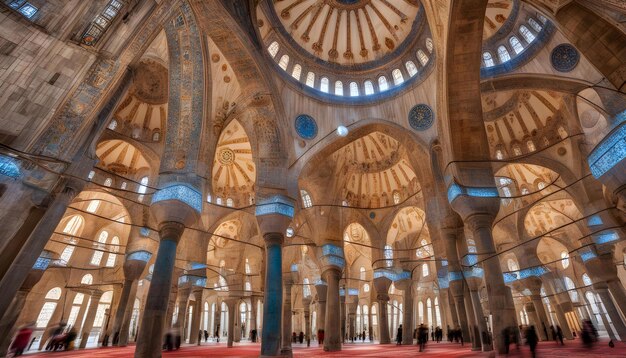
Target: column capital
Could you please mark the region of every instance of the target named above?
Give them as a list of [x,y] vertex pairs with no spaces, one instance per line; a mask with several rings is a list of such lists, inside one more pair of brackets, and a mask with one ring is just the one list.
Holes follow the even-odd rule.
[[493,224],[495,220],[495,216],[491,213],[477,213],[469,216],[464,219],[464,222],[471,231],[474,231],[480,228],[487,228],[491,229]]
[[269,246],[279,245],[280,246],[283,244],[284,240],[284,234],[280,232],[269,232],[264,234],[263,235],[263,236],[266,247]]
[[175,221],[169,221],[165,222],[161,222],[159,225],[159,235],[161,240],[169,240],[178,243],[185,229],[185,224]]
[[126,255],[126,259],[123,266],[124,273],[126,280],[130,280],[133,281],[139,278],[141,274],[144,270],[152,254],[146,251],[136,251]]
[[452,208],[460,215],[464,223],[467,223],[467,218],[477,214],[489,214],[495,218],[500,208],[500,202],[499,193],[496,187],[465,187],[452,182],[448,189],[448,199]]
[[377,293],[376,300],[382,302],[388,302],[390,300],[390,296],[386,293]]

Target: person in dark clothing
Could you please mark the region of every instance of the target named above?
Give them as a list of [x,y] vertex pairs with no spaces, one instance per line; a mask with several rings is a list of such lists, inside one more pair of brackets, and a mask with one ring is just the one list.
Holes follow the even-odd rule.
[[428,328],[426,327],[422,324],[420,324],[420,326],[418,330],[418,337],[419,351],[422,352],[424,351],[428,337]]
[[204,330],[204,334],[205,342],[208,342],[209,334],[207,330]]
[[539,340],[534,326],[530,325],[532,326],[528,327],[525,333],[526,343],[529,345],[532,357],[533,358],[537,357],[536,356],[536,348]]
[[509,352],[510,340],[511,336],[510,329],[509,327],[505,327],[502,332],[502,336],[504,347],[505,354],[509,355],[508,354]]
[[549,338],[547,330],[545,323],[542,322],[542,323],[544,334],[546,338],[546,340],[549,340]]
[[398,329],[397,330],[396,341],[397,345],[401,345],[402,341],[402,325],[399,325]]
[[560,326],[558,325],[557,324],[556,330],[556,334],[557,340],[562,344],[560,345],[564,345],[563,332]]
[[324,339],[324,331],[323,329],[319,329],[318,332],[318,339],[319,345],[322,345],[323,347]]
[[304,333],[301,331],[299,334],[298,339],[300,344],[302,344],[304,341]]
[[551,340],[552,340],[556,341],[557,339],[557,333],[553,325],[550,326]]

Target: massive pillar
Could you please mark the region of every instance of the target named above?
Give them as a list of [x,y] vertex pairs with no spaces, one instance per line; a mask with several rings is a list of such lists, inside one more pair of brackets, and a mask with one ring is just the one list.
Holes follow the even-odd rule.
[[414,327],[413,316],[413,294],[412,290],[413,286],[410,278],[398,281],[394,283],[395,287],[403,290],[403,327],[402,344],[407,345],[413,344],[413,333]]
[[[606,310],[616,330],[619,337],[621,341],[626,341],[626,326],[621,318],[619,314],[618,309],[614,303],[609,292],[608,286],[604,283],[594,283],[593,285],[595,292],[599,295]],[[607,331],[611,328],[607,326]]]
[[[317,294],[318,308],[316,318],[317,316],[317,325],[318,331],[316,334],[321,330],[325,328],[326,302],[327,294],[327,286],[325,282],[321,282],[315,285]],[[319,336],[318,339],[319,342]]]
[[309,297],[303,297],[302,299],[302,303],[304,308],[303,315],[304,313],[305,329],[305,341],[307,345],[307,347],[310,347],[311,335],[311,331],[310,310],[311,298]]
[[177,319],[174,325],[178,330],[182,340],[185,341],[185,329],[186,325],[185,323],[188,317],[188,306],[189,297],[191,290],[190,284],[179,284],[178,291],[178,295],[177,299],[178,305]]
[[322,274],[327,283],[327,294],[326,309],[325,326],[324,351],[340,351],[342,346],[342,342],[340,324],[341,324],[340,309],[339,281],[342,273],[341,268],[334,266],[328,266],[323,269],[324,270]]
[[200,327],[200,323],[202,316],[203,302],[202,298],[203,294],[203,287],[194,287],[192,292],[195,298],[193,309],[193,313],[191,325],[189,341],[192,345],[193,344],[197,343],[199,346],[203,336],[203,333],[201,338],[199,335]]
[[224,301],[228,308],[228,325],[227,332],[228,330],[227,345],[228,348],[232,348],[235,335],[235,330],[238,326],[236,323],[238,319],[238,315],[237,304],[241,298],[228,298]]
[[356,300],[352,299],[347,302],[348,325],[348,331],[349,341],[353,341],[352,340],[356,335],[356,315],[358,303],[358,297],[356,297]]
[[378,311],[379,318],[378,322],[379,332],[379,344],[387,344],[391,343],[389,331],[389,326],[388,317],[387,306],[389,299],[388,291],[391,284],[391,280],[389,278],[382,276],[374,278],[374,284],[377,293]]
[[93,290],[91,294],[89,309],[86,314],[83,327],[82,326],[81,340],[79,348],[83,349],[86,348],[87,342],[90,335],[98,308],[100,299],[103,293],[102,291],[97,290]]
[[265,284],[262,329],[261,356],[277,356],[281,354],[281,329],[283,296],[282,257],[282,246],[284,235],[293,216],[294,210],[294,201],[282,195],[275,195],[257,202],[256,215],[260,230],[265,241],[266,254],[265,261]]
[[[117,309],[115,315],[112,332],[113,332],[113,338],[112,343],[115,347],[120,345],[120,339],[121,331],[124,324],[129,324],[130,320],[128,316],[129,311],[132,313],[132,303],[130,310],[127,309],[129,303],[134,297],[130,295],[135,281],[139,278],[151,256],[151,253],[144,251],[136,251],[127,254],[126,259],[123,266],[125,278]],[[121,346],[126,346],[128,335],[126,333],[123,345]],[[128,332],[128,327],[125,331]]]
[[160,203],[154,204],[155,200],[153,196],[153,203],[152,207],[159,222],[159,231],[160,241],[151,282],[149,288],[137,341],[135,353],[136,358],[150,357],[161,358],[162,340],[164,332],[169,298],[176,255],[177,246],[186,226],[191,226],[195,221],[197,212],[192,212],[193,208],[181,203],[173,204],[174,200],[168,200],[170,203]]
[[549,340],[548,331],[550,324],[540,293],[541,284],[542,284],[540,279],[536,277],[532,277],[526,279],[525,283],[531,294],[530,298],[533,306],[536,313],[537,319],[537,325],[536,329],[537,333],[541,340]]
[[[28,237],[21,248],[15,251],[14,258],[5,271],[0,281],[0,290],[3,294],[0,297],[0,312],[6,312],[9,306],[27,277],[64,214],[69,204],[82,189],[84,185],[80,180],[70,180],[62,186],[62,190],[55,195],[50,205]],[[1,265],[9,264],[6,260]]]
[[340,331],[341,341],[345,343],[346,331],[346,298],[348,295],[348,289],[344,289],[344,295],[340,295],[340,307],[341,327]]
[[478,255],[476,264],[472,264],[472,270],[477,276],[484,274],[484,278],[487,283],[487,291],[490,311],[492,315],[493,329],[493,343],[499,354],[503,354],[505,350],[503,335],[505,329],[518,331],[514,306],[510,289],[505,285],[499,259],[492,235],[492,227],[495,216],[499,210],[500,202],[495,188],[482,188],[478,189],[490,193],[485,196],[475,196],[463,195],[463,190],[468,193],[468,188],[462,188],[458,186],[450,188],[450,192],[461,191],[461,194],[449,195],[453,209],[461,215],[465,224],[469,226],[477,246]]

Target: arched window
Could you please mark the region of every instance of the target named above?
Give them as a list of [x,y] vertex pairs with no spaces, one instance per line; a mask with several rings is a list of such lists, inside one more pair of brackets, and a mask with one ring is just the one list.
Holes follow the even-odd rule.
[[568,137],[568,133],[567,132],[563,126],[559,126],[557,130],[560,138],[562,139],[566,139]]
[[120,188],[120,189],[125,190],[126,190],[127,186],[127,181],[126,183],[125,181],[121,183]]
[[218,282],[219,290],[226,291],[228,291],[228,286],[227,282],[223,276],[219,276]]
[[326,77],[322,77],[320,81],[320,91],[324,93],[328,93],[329,91],[329,79]]
[[60,287],[55,287],[48,291],[45,297],[46,301],[41,309],[36,321],[36,328],[46,328],[57,306],[57,302],[61,296],[62,291]]
[[106,315],[106,310],[110,307],[112,300],[113,295],[113,291],[108,291],[101,295],[100,300],[93,323],[93,327],[102,327],[104,323],[105,313]]
[[519,267],[516,261],[510,258],[510,259],[507,260],[507,264],[509,271],[519,271]]
[[292,77],[296,79],[296,80],[300,80],[302,68],[301,67],[299,64],[296,64],[293,69],[292,72]]
[[523,52],[524,48],[521,44],[517,37],[513,36],[509,39],[509,42],[516,54],[521,54],[519,53]]
[[583,285],[588,286],[592,285],[592,282],[588,275],[589,274],[584,273],[582,276]]
[[152,136],[152,140],[155,142],[158,142],[160,139],[160,132],[156,131],[157,132],[154,132]]
[[369,81],[370,80],[364,82],[364,87],[365,95],[370,95],[374,94],[373,82]]
[[428,323],[432,325],[433,322],[432,317],[432,302],[430,298],[427,298],[426,303],[426,315],[428,322]]
[[393,194],[393,201],[395,205],[399,204],[401,200],[400,193],[398,191],[394,191]]
[[116,262],[116,256],[117,258],[116,252],[118,252],[119,248],[119,239],[116,235],[111,239],[110,246],[110,251],[112,251],[109,255],[106,262],[105,266],[108,267],[114,267]]
[[303,296],[305,297],[309,297],[311,296],[311,292],[310,283],[308,278],[304,278],[303,281]]
[[312,72],[308,72],[306,78],[305,84],[310,87],[314,87],[315,79],[315,74]]
[[349,85],[350,92],[350,96],[352,97],[356,97],[359,96],[359,92],[358,85],[356,82],[351,82]]
[[391,267],[393,264],[393,250],[391,246],[389,245],[385,245],[384,250],[385,266],[387,267]]
[[541,32],[542,28],[542,26],[532,17],[528,19],[528,22],[533,29],[534,30],[538,33]]
[[418,322],[416,323],[420,324],[424,323],[424,305],[422,301],[419,301],[418,304]]
[[88,177],[87,177],[90,182],[94,177],[95,175],[95,171],[91,170],[88,175]]
[[497,149],[496,152],[496,159],[501,160],[504,158],[504,155],[502,150],[501,149]]
[[378,79],[379,90],[382,92],[388,90],[388,84],[387,80],[385,76],[380,76]]
[[525,25],[521,25],[519,29],[519,31],[520,33],[527,43],[531,43],[535,40],[535,36]]
[[139,201],[142,201],[144,197],[144,195],[147,191],[147,187],[149,180],[150,179],[146,176],[145,176],[141,178],[140,183],[140,184],[137,191],[139,195],[138,197]]
[[79,215],[74,215],[67,223],[64,229],[63,228],[63,233],[67,234],[71,236],[75,236],[82,227],[84,223],[84,219]]
[[[118,0],[110,0],[104,10],[98,13],[92,21],[90,25],[81,38],[82,42],[87,45],[92,46],[99,40],[113,22],[117,16],[124,3]],[[25,16],[30,17],[26,13]]]
[[365,283],[363,286],[363,291],[366,293],[370,291],[370,287],[369,284]]
[[210,316],[209,315],[209,307],[208,302],[205,301],[203,307],[203,330],[209,331],[209,317],[214,317],[214,315]]
[[392,75],[394,82],[395,85],[399,85],[403,83],[404,81],[403,75],[399,69],[395,69],[392,71]]
[[412,61],[407,61],[405,64],[406,70],[410,77],[412,77],[416,75],[418,71],[415,65]]
[[104,182],[104,186],[109,187],[112,185],[112,179],[110,178],[106,178]]
[[522,195],[526,195],[530,194],[530,192],[528,188],[524,187],[521,189],[521,193]]
[[302,198],[303,206],[306,208],[312,207],[312,201],[310,196],[308,192],[304,190],[300,190],[301,198]]
[[211,202],[212,198],[211,194],[207,194],[206,200],[209,204]]
[[426,47],[429,53],[432,53],[434,49],[434,47],[433,40],[431,38],[427,38],[426,41]]
[[532,139],[528,139],[526,143],[528,151],[530,152],[534,152],[536,149],[534,142],[533,143]]
[[562,252],[561,253],[561,263],[563,268],[565,269],[569,267],[569,256],[568,252],[564,251]]
[[364,267],[362,265],[359,270],[359,279],[361,280],[365,280],[366,278],[366,271]]
[[85,274],[81,279],[81,284],[87,285],[91,285],[93,282],[93,276],[90,274]]
[[425,277],[429,276],[429,267],[427,263],[423,263],[425,264],[422,264],[422,271],[423,277]]
[[245,260],[245,272],[247,275],[251,274],[251,268],[249,263],[249,259],[247,257]]
[[538,189],[541,190],[542,190],[546,187],[546,183],[542,181],[539,181],[538,185]]
[[115,130],[117,126],[118,123],[117,122],[114,118],[109,124],[107,128],[111,130]]
[[289,56],[285,54],[280,58],[279,65],[282,69],[286,71],[287,67],[288,67],[289,61],[290,60]]
[[507,49],[503,46],[499,46],[498,49],[498,56],[501,63],[504,63],[510,60],[511,59]]
[[377,307],[376,305],[372,305],[371,308],[372,321],[372,325],[377,325],[378,323],[377,311]]
[[91,259],[90,264],[96,266],[100,265],[103,255],[104,243],[105,245],[108,238],[108,232],[103,230],[100,234],[98,239],[98,243],[96,246],[95,250]]
[[516,156],[518,156],[522,155],[522,151],[519,145],[518,144],[514,144],[512,147],[513,154]]
[[280,47],[279,44],[275,41],[271,43],[268,48],[268,51],[271,57],[274,58],[277,54],[279,50]]
[[87,212],[94,213],[96,212],[99,206],[100,202],[100,200],[91,200],[88,205],[86,209]]
[[231,198],[227,198],[226,201],[226,206],[229,207],[233,207],[234,205],[234,200]]
[[483,60],[486,68],[487,67],[491,67],[495,65],[491,53],[486,51],[487,52],[483,52]]
[[338,96],[343,96],[343,85],[341,81],[336,81],[335,84],[335,89],[334,94]]
[[570,298],[572,302],[578,302],[578,293],[577,293],[575,285],[572,279],[566,276],[565,275],[564,280],[566,289]]
[[421,49],[417,51],[417,56],[422,66],[426,66],[426,63],[427,65],[429,58]]
[[246,281],[245,284],[244,290],[247,291],[252,291],[251,287],[251,283],[248,281]]
[[68,315],[67,324],[69,326],[74,326],[75,323],[78,317],[78,314],[80,310],[80,308],[84,300],[84,294],[82,293],[76,293],[76,294],[72,303],[72,305],[69,316]]
[[216,199],[216,204],[218,205],[222,205],[223,203],[223,202],[222,198],[218,196]]
[[73,252],[75,248],[75,244],[77,243],[77,240],[72,238],[73,239],[69,239],[69,244],[65,247],[60,256],[60,260],[64,262],[67,265],[72,256]]

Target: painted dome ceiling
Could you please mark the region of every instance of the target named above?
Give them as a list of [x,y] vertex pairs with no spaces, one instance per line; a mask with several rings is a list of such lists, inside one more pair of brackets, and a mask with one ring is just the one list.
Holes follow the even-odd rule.
[[371,62],[391,53],[402,46],[414,27],[420,7],[419,0],[274,0],[274,9],[284,29],[298,45],[311,54],[324,61],[348,65]]
[[514,5],[514,0],[489,0],[486,11],[485,18],[485,23],[483,29],[483,40],[486,40],[496,34],[509,18],[512,12]]
[[96,148],[96,154],[100,161],[99,166],[118,174],[122,175],[133,174],[143,170],[149,170],[150,166],[140,150],[128,142],[120,140],[108,140],[99,143]]

